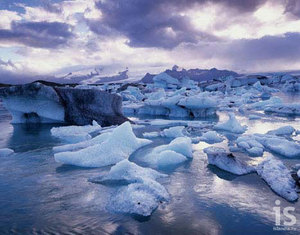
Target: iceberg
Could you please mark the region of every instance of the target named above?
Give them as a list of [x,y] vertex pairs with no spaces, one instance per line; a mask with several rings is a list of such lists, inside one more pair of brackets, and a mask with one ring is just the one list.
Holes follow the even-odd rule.
[[148,138],[155,138],[160,136],[160,133],[158,132],[145,132],[147,133],[143,133],[143,137]]
[[289,158],[295,158],[300,157],[300,146],[299,144],[292,141],[290,141],[282,137],[275,136],[271,135],[266,135],[256,134],[255,137],[256,141],[260,142],[263,146],[273,152]]
[[208,147],[203,150],[207,155],[209,164],[214,165],[221,169],[229,172],[233,174],[240,175],[248,174],[254,172],[255,172],[255,168],[244,163],[238,160],[233,154],[229,153],[227,153],[225,149],[218,147]]
[[217,101],[209,97],[209,93],[200,93],[199,95],[195,96],[185,97],[181,99],[178,103],[179,106],[182,106],[191,111],[193,117],[203,117],[214,116],[216,112],[216,110],[218,106]]
[[173,117],[204,117],[215,116],[218,105],[216,101],[209,97],[207,93],[203,93],[196,96],[192,96],[188,97],[184,94],[178,94],[164,98],[155,100],[146,100],[143,104],[143,106],[139,106],[135,107],[130,106],[130,108],[136,109],[129,112],[140,115],[157,115]]
[[81,149],[87,148],[87,147],[102,143],[110,137],[111,133],[107,132],[85,141],[78,142],[80,143],[69,144],[53,147],[53,151],[54,153],[70,151],[77,151]]
[[122,95],[123,101],[141,101],[144,97],[144,95],[143,95],[138,87],[128,86],[126,90],[119,93]]
[[219,143],[223,141],[225,139],[223,138],[215,131],[209,131],[205,133],[200,137],[201,142],[202,141],[204,141],[210,144]]
[[51,130],[51,135],[64,141],[74,143],[91,139],[90,133],[94,132],[99,131],[101,130],[101,126],[95,121],[93,121],[93,125],[79,126],[71,126],[57,127],[53,127]]
[[262,156],[264,151],[264,146],[256,140],[254,136],[252,135],[247,135],[245,136],[241,136],[236,140],[237,146],[241,148],[247,152],[252,156]]
[[162,88],[161,88],[156,91],[150,93],[146,93],[145,96],[146,96],[148,100],[159,100],[166,97],[166,94],[164,89]]
[[115,195],[112,196],[108,206],[110,210],[121,213],[125,213],[144,216],[150,216],[152,213],[158,206],[161,203],[169,200],[169,195],[166,189],[162,185],[157,182],[153,180],[146,180],[142,183],[134,183],[127,186],[123,187],[117,191]]
[[242,126],[240,124],[237,120],[234,114],[235,113],[230,113],[228,114],[229,118],[225,123],[220,123],[215,125],[214,128],[216,130],[221,130],[234,133],[240,134],[244,133],[247,129],[247,127],[246,125]]
[[153,77],[154,86],[156,87],[163,88],[177,88],[180,84],[180,83],[177,79],[172,77],[166,73],[164,72]]
[[160,168],[173,167],[185,161],[189,158],[193,158],[191,139],[187,137],[178,137],[172,141],[167,145],[162,145],[154,148],[149,154],[145,156],[145,161],[150,164]]
[[291,126],[285,126],[278,128],[278,129],[267,132],[267,134],[271,135],[286,136],[290,136],[295,132],[295,128],[294,128]]
[[289,201],[295,201],[299,198],[298,197],[296,190],[295,180],[291,177],[291,173],[286,167],[280,160],[277,160],[272,157],[268,157],[262,162],[257,166],[257,172],[259,176],[264,179],[267,184],[271,187],[273,191],[282,197]]
[[183,131],[185,127],[183,126],[174,126],[176,127],[171,127],[163,130],[161,133],[161,135],[165,137],[172,138],[182,137],[184,136]]
[[275,104],[280,104],[282,103],[282,99],[276,96],[275,96],[271,97],[271,98],[267,100],[261,101],[256,102],[249,105],[249,109],[253,109],[262,110],[268,107],[269,106],[271,106]]
[[14,154],[14,150],[7,148],[3,148],[1,149],[0,150],[0,157],[4,157],[9,156],[13,154]]
[[37,82],[37,83],[28,84],[24,85],[14,86],[3,89],[1,89],[0,96],[2,96],[3,103],[7,110],[9,110],[12,116],[12,123],[63,123],[65,120],[65,113],[63,105],[61,104],[58,96],[55,91],[52,87],[42,85],[42,84]]
[[7,87],[0,89],[0,96],[6,109],[10,112],[13,118],[11,123],[63,123],[75,125],[86,125],[91,124],[94,119],[103,126],[106,126],[120,124],[129,120],[122,115],[122,99],[119,95],[106,92],[91,88],[81,89],[74,88],[54,83],[42,82],[35,82],[23,85],[18,85]]
[[135,183],[143,183],[144,181],[151,180],[157,180],[158,178],[167,177],[167,175],[165,174],[160,173],[150,168],[147,168],[141,167],[132,162],[131,162],[126,159],[124,159],[115,165],[110,169],[109,173],[104,176],[105,177],[95,178],[91,180],[91,181],[95,183],[106,183],[106,182],[110,183],[119,182],[128,184]]
[[99,167],[111,165],[115,164],[123,160],[128,158],[134,151],[141,147],[152,142],[149,140],[137,138],[133,132],[130,122],[126,122],[121,125],[117,127],[112,131],[110,136],[106,140],[99,144],[96,144],[80,150],[71,152],[72,151],[56,153],[54,156],[56,161],[61,163],[66,164],[74,165],[84,167]]
[[277,103],[270,105],[264,108],[265,113],[274,113],[281,116],[299,116],[300,114],[300,104],[298,103],[291,103],[287,104],[281,103]]

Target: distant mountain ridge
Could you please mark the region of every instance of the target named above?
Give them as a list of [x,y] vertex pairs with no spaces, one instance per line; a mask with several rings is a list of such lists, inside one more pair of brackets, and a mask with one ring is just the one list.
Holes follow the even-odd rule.
[[[169,69],[163,71],[172,77],[173,77],[180,80],[186,77],[190,78],[190,79],[198,82],[211,80],[220,78],[221,77],[226,77],[230,76],[237,77],[241,75],[233,71],[227,70],[219,70],[215,68],[209,69],[197,69],[199,68],[186,70],[187,69],[178,70],[178,66],[175,65],[171,70]],[[147,73],[140,81],[140,82],[147,83],[152,83],[153,81],[153,77],[157,74],[153,74]]]

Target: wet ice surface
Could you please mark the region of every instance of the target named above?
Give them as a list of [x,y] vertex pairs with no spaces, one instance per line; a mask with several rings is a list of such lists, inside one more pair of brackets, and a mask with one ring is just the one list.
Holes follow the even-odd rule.
[[[111,195],[118,190],[119,186],[111,187],[106,185],[90,183],[87,179],[106,175],[111,167],[96,168],[92,169],[61,165],[54,160],[52,147],[62,144],[50,134],[51,125],[10,125],[10,116],[1,106],[0,111],[0,148],[11,148],[17,153],[12,156],[2,157],[0,167],[0,233],[66,233],[125,234],[123,233],[142,234],[241,234],[267,234],[272,232],[275,225],[275,216],[273,210],[276,200],[280,200],[282,208],[286,206],[293,206],[297,209],[292,213],[300,220],[300,209],[299,202],[289,203],[271,191],[268,185],[255,174],[236,176],[212,166],[207,166],[207,158],[202,149],[212,145],[202,142],[194,145],[195,152],[192,160],[183,163],[178,168],[162,171],[170,176],[158,181],[166,188],[170,195],[170,201],[159,206],[150,217],[143,218],[117,213],[113,213],[107,208]],[[235,115],[242,125],[247,125],[248,129],[245,134],[264,133],[282,126],[291,125],[296,129],[300,129],[299,118],[290,119],[271,116],[266,116],[262,119],[256,120],[249,120],[245,116]],[[151,139],[153,143],[141,148],[131,155],[129,159],[141,166],[146,166],[140,157],[146,155],[156,146],[169,143],[171,139],[159,137]],[[135,129],[136,135],[141,138],[143,132],[150,132],[162,130],[166,126],[153,125]],[[289,159],[274,155],[278,159],[282,160],[288,168],[298,163],[300,159]],[[219,112],[219,122],[227,121],[226,112]],[[227,148],[228,139],[214,145]],[[233,138],[233,134],[225,134],[229,140]],[[283,233],[298,234],[297,230]],[[293,228],[300,230],[299,222]]]

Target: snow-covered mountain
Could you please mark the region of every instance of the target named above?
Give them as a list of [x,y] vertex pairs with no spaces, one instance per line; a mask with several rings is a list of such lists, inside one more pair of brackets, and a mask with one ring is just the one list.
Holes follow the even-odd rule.
[[57,78],[61,83],[74,83],[89,84],[93,84],[111,82],[123,81],[129,78],[128,74],[128,70],[126,67],[126,70],[116,73],[113,74],[103,70],[103,69],[99,68],[95,68],[91,70],[89,69],[81,70],[73,72],[69,72],[68,74],[64,75],[58,75]]

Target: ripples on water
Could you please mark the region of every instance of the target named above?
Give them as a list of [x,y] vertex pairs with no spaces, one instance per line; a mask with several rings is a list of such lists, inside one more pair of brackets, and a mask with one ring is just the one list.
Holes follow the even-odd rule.
[[[110,167],[88,169],[71,166],[63,166],[54,161],[52,147],[61,144],[50,135],[51,125],[10,125],[10,116],[0,104],[0,148],[8,147],[13,149],[18,153],[12,157],[2,157],[0,167],[0,234],[142,234],[272,234],[275,219],[273,209],[275,200],[280,199],[282,207],[292,205],[297,208],[294,214],[300,220],[300,210],[299,203],[289,203],[279,197],[255,174],[238,177],[211,166],[207,166],[207,161],[202,149],[208,145],[202,143],[194,146],[196,150],[193,160],[182,165],[174,171],[170,172],[170,176],[162,182],[172,196],[169,204],[163,204],[148,218],[138,218],[127,215],[111,213],[105,209],[111,194],[116,188],[88,182],[88,178],[94,177],[105,174]],[[250,121],[243,117],[239,117],[240,121],[249,126],[248,133],[264,132],[281,126],[290,124],[300,129],[299,120],[260,120]],[[131,160],[139,163],[139,156],[143,156],[151,147],[169,142],[165,139],[156,138],[153,145],[144,147],[131,156]],[[299,160],[293,159],[283,159],[286,165],[291,166]],[[225,115],[220,112],[220,120],[225,119]],[[298,234],[297,232],[283,232],[285,233]],[[299,229],[299,221],[295,228]],[[144,130],[138,129],[139,134]]]

